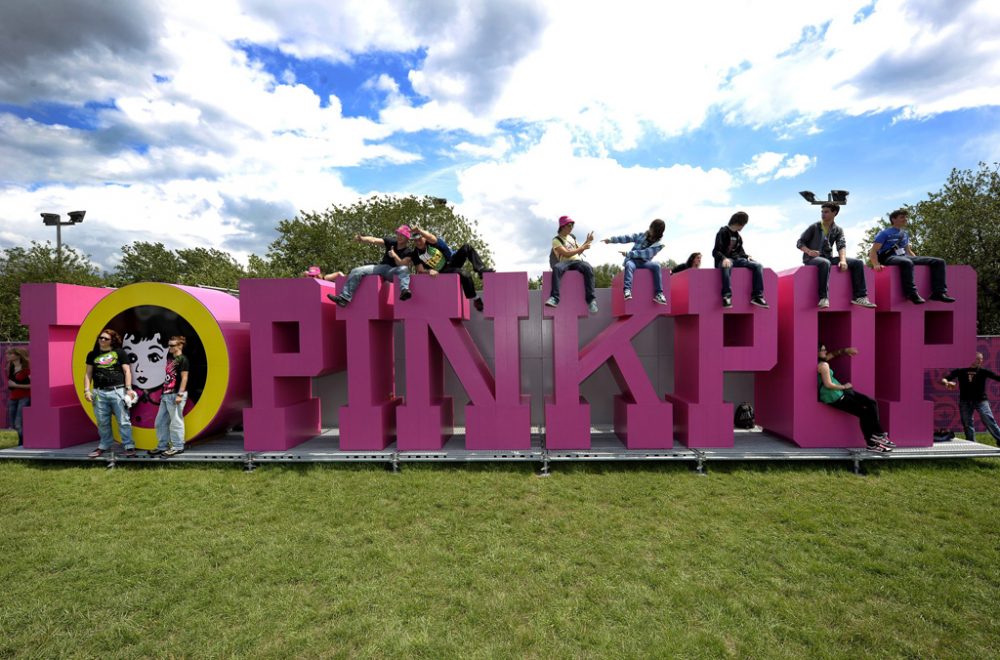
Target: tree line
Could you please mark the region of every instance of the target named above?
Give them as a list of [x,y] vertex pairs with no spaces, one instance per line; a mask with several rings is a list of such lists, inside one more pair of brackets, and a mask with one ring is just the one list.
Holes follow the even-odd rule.
[[[401,224],[419,224],[444,237],[454,248],[468,242],[474,246],[490,268],[494,266],[492,253],[478,231],[478,223],[457,213],[442,200],[431,197],[405,197],[373,196],[348,205],[334,205],[322,212],[302,212],[294,218],[281,220],[276,227],[277,238],[271,242],[265,255],[251,255],[245,267],[227,252],[214,248],[167,249],[162,243],[138,241],[122,246],[121,259],[112,272],[102,272],[74,248],[63,246],[61,262],[52,244],[32,242],[29,246],[0,250],[0,341],[26,340],[28,330],[20,325],[20,284],[31,282],[59,282],[82,285],[119,287],[138,282],[162,282],[237,290],[240,278],[297,277],[306,265],[319,265],[326,271],[345,271],[381,259],[381,249],[352,241],[355,235],[391,236]],[[978,274],[978,334],[1000,335],[1000,199],[1000,163],[979,163],[978,169],[953,169],[941,191],[928,193],[927,199],[905,206],[910,218],[908,229],[915,252],[945,259],[950,264],[969,264]],[[608,287],[621,268],[618,264],[595,265],[596,286]],[[884,218],[864,236],[859,257],[865,259],[875,233],[888,225],[888,209]],[[530,288],[541,288],[541,277],[530,279]]]

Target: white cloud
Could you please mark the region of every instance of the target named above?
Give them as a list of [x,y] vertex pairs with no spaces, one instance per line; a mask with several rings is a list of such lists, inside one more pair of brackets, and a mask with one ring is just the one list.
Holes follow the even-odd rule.
[[768,181],[785,178],[794,178],[816,164],[817,159],[803,154],[799,154],[789,157],[785,153],[771,152],[763,152],[753,156],[750,163],[743,166],[740,171],[746,177],[758,183],[764,183]]

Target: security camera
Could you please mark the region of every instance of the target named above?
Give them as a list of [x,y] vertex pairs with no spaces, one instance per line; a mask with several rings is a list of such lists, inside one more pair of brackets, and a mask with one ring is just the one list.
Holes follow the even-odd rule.
[[47,226],[55,226],[60,224],[60,215],[52,213],[42,213],[40,214],[43,219],[43,223]]
[[86,211],[81,210],[79,211],[73,211],[68,213],[69,218],[72,223],[80,223],[83,221]]

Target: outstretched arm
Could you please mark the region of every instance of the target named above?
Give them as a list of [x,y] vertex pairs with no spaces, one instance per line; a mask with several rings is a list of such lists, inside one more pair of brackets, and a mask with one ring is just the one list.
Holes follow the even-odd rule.
[[422,236],[428,243],[432,244],[437,243],[438,237],[426,229],[415,227],[410,228],[415,231]]
[[368,236],[356,235],[355,240],[362,243],[376,245],[384,245],[384,239],[376,237]]

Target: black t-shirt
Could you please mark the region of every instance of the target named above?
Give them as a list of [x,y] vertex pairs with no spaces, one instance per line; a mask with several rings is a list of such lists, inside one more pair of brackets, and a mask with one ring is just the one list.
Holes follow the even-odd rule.
[[122,365],[128,365],[128,357],[122,349],[118,348],[105,351],[93,350],[86,356],[86,364],[93,366],[93,387],[98,388],[119,387],[124,386],[125,380]]
[[402,249],[398,248],[398,240],[390,238],[383,238],[385,252],[383,258],[380,264],[383,265],[397,266],[397,263],[389,253],[390,249],[394,249],[399,257],[404,260],[408,257],[413,258],[414,248],[412,242],[408,242],[406,247]]
[[1000,376],[987,369],[981,368],[968,367],[953,370],[946,375],[947,380],[957,380],[960,391],[960,400],[976,402],[987,400],[985,390],[987,377],[1000,382]]
[[166,377],[163,386],[163,393],[172,393],[177,391],[180,381],[181,373],[190,371],[189,359],[182,354],[176,357],[170,356],[167,362],[166,369]]

